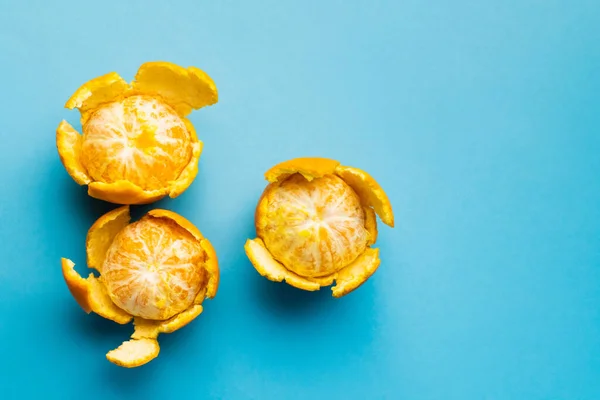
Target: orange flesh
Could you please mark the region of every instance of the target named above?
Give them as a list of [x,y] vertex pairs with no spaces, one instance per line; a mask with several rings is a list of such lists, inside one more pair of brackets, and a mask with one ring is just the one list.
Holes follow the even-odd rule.
[[197,294],[206,285],[207,275],[203,265],[206,258],[205,253],[200,244],[190,233],[171,220],[146,216],[124,228],[115,238],[108,251],[102,267],[102,273],[109,295],[115,304],[132,315],[147,319],[158,320],[167,319],[183,311],[192,305]]
[[83,127],[83,137],[80,161],[94,180],[99,182],[110,183],[121,180],[126,180],[145,190],[152,190],[167,187],[171,181],[176,180],[191,158],[192,147],[191,138],[183,120],[170,106],[153,97],[136,95],[103,105],[93,113]]
[[345,182],[335,175],[328,175],[308,181],[299,174],[294,174],[280,184],[268,187],[257,210],[257,232],[274,258],[290,270],[304,277],[317,277],[332,274],[349,264],[366,249],[369,235],[365,227],[365,215],[358,196]]

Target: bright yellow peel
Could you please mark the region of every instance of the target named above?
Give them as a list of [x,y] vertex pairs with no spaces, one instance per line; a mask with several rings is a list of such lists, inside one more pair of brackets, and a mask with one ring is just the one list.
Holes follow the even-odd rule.
[[268,279],[279,282],[284,281],[297,288],[311,291],[337,283],[331,288],[334,298],[344,296],[359,287],[375,272],[379,265],[379,250],[370,248],[378,240],[376,213],[389,225],[393,226],[393,211],[387,195],[370,175],[356,168],[341,166],[339,162],[324,158],[299,158],[280,163],[266,172],[265,177],[270,183],[263,193],[256,208],[255,221],[257,238],[246,242],[245,251],[252,264],[260,274]]

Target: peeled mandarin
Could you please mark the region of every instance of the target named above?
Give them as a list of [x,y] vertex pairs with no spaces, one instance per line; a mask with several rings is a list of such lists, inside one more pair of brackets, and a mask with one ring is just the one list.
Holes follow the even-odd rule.
[[128,225],[116,236],[108,250],[102,268],[102,274],[110,297],[115,304],[132,315],[155,320],[165,320],[188,308],[193,302],[200,289],[206,282],[207,277],[203,264],[206,255],[199,242],[187,231],[171,221],[149,217],[145,217],[140,220]]
[[275,259],[291,270],[303,276],[316,277],[332,274],[347,265],[367,248],[368,233],[365,227],[365,215],[358,196],[343,180],[336,176],[330,175],[308,181],[300,175],[292,175],[279,185],[268,188],[263,198],[267,206],[259,209],[256,218],[260,221],[258,233]]
[[97,181],[111,183],[121,180],[126,180],[145,190],[152,190],[161,188],[176,180],[191,158],[192,150],[190,135],[181,117],[168,105],[155,98],[144,96],[130,96],[118,101],[106,104],[93,113],[83,127],[83,136],[81,152],[81,161],[86,167],[90,177]]

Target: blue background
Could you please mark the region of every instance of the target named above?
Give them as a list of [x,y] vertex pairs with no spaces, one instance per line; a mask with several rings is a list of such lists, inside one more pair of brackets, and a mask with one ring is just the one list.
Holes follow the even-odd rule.
[[[41,1],[3,2],[0,14],[0,187],[3,195],[0,205],[0,398],[104,399],[113,398],[332,399],[600,399],[600,5],[597,0],[313,1],[146,1]],[[60,275],[60,257],[70,257],[85,273],[84,237],[91,223],[114,206],[92,199],[66,175],[55,150],[55,128],[63,117],[76,124],[79,115],[62,107],[73,91],[90,78],[115,70],[130,81],[141,62],[161,59],[202,68],[214,78],[221,96],[218,104],[191,114],[205,147],[196,181],[181,197],[153,205],[174,210],[191,219],[216,246],[223,276],[217,299],[207,303],[204,314],[183,330],[161,337],[161,356],[144,367],[128,371],[108,363],[104,354],[126,340],[132,329],[83,313],[73,301]],[[364,286],[343,299],[332,299],[328,288],[312,294],[261,279],[244,256],[243,243],[254,235],[253,208],[265,185],[262,173],[275,163],[295,156],[328,156],[372,173],[393,201],[397,224],[394,230],[380,224],[381,268]]]

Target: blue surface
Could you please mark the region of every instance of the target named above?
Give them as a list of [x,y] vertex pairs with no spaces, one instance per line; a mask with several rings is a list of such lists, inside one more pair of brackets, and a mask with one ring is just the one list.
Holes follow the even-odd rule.
[[[0,190],[0,316],[0,399],[214,398],[219,399],[600,399],[600,193],[600,5],[597,0],[418,1],[172,1],[84,2],[6,1],[0,12],[0,139]],[[71,297],[60,275],[59,257],[71,257],[84,272],[84,239],[91,222],[114,206],[91,199],[65,173],[55,150],[54,131],[61,118],[77,121],[78,113],[62,109],[66,100],[82,82],[113,70],[130,80],[141,62],[150,60],[167,60],[204,69],[214,78],[221,96],[218,105],[195,112],[191,116],[205,145],[197,180],[182,197],[156,204],[188,216],[214,244],[221,262],[222,280],[217,299],[207,303],[204,314],[183,330],[161,337],[161,356],[144,367],[130,371],[111,365],[103,355],[126,339],[132,330],[81,312]],[[370,172],[388,192],[396,211],[397,228],[380,227],[381,268],[362,288],[340,300],[331,299],[329,289],[310,294],[260,278],[242,251],[245,239],[254,236],[253,209],[265,183],[262,172],[283,159],[308,155],[328,156]]]

